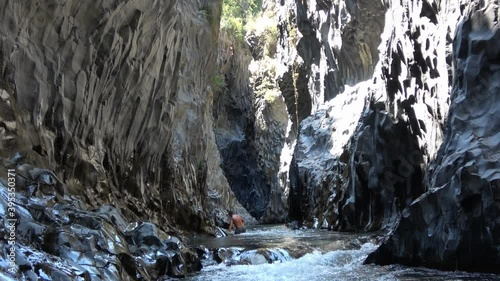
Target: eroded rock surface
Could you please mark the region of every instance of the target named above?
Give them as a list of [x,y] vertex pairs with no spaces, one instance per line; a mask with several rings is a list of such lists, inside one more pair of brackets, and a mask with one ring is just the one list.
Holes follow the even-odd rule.
[[367,261],[383,264],[392,263],[399,263],[457,270],[500,272],[500,220],[498,216],[500,209],[500,163],[499,150],[500,108],[498,59],[500,54],[498,48],[500,37],[498,22],[498,6],[491,1],[476,2],[466,8],[465,17],[458,29],[453,48],[454,75],[450,109],[445,140],[440,149],[436,159],[430,167],[426,186],[429,191],[418,198],[404,212],[396,227],[387,240]]
[[[210,78],[216,73],[217,43],[221,6],[219,1],[68,1],[0,1],[0,150],[1,178],[6,179],[4,167],[23,168],[9,161],[15,156],[23,162],[49,171],[64,184],[64,190],[37,189],[24,196],[56,196],[58,208],[69,208],[68,212],[94,222],[92,226],[97,235],[104,237],[104,222],[89,211],[111,204],[129,222],[147,222],[157,226],[160,232],[170,231],[181,239],[184,232],[211,232],[213,225],[227,222],[226,209],[233,209],[251,218],[236,200],[220,167],[221,163],[212,124],[213,91],[210,86]],[[46,227],[64,231],[79,243],[87,238],[69,227],[60,230],[59,221],[39,221],[37,217],[25,217],[26,223],[40,224],[36,233],[42,233]],[[117,273],[134,277],[133,270],[126,273],[120,263],[129,263],[145,254],[129,240],[124,261],[115,262]],[[25,250],[35,251],[43,259],[62,258],[37,244],[36,237],[27,238],[19,245]],[[146,255],[144,268],[137,267],[137,274],[152,274],[146,269],[160,257]],[[174,275],[183,274],[191,269],[165,269],[163,273]],[[105,265],[91,261],[88,273],[93,274]],[[65,242],[56,237],[52,248],[64,247]],[[189,261],[180,259],[171,264],[188,266]],[[38,208],[53,208],[50,202],[42,202]],[[76,208],[66,196],[79,200]],[[68,267],[63,271],[71,276],[76,272]],[[80,246],[69,245],[71,252]],[[105,251],[96,250],[101,255],[108,256]],[[118,236],[126,240],[124,232]],[[164,246],[154,244],[159,249]]]
[[288,115],[284,101],[277,89],[276,78],[276,40],[269,34],[270,30],[275,30],[273,5],[268,6],[272,1],[264,1],[264,12],[266,21],[263,26],[248,32],[244,43],[223,32],[220,37],[219,60],[219,69],[224,78],[224,86],[214,99],[214,129],[223,164],[223,169],[227,179],[238,200],[253,217],[263,222],[284,222],[287,215],[286,192],[278,177],[278,172],[280,168],[280,157],[285,141],[285,133],[288,123]]
[[219,53],[219,61],[221,74],[224,78],[224,88],[215,95],[213,108],[214,124],[214,130],[223,165],[222,168],[230,186],[239,202],[245,207],[254,218],[260,219],[269,201],[270,188],[262,171],[258,166],[258,154],[255,142],[256,138],[255,125],[255,111],[253,110],[254,94],[250,87],[250,73],[248,66],[253,58],[247,46],[237,44],[222,33]]
[[[34,167],[23,163],[16,168],[12,167],[15,181],[0,180],[0,228],[1,240],[0,265],[1,271],[10,273],[12,277],[2,275],[2,280],[152,280],[168,276],[181,277],[187,274],[201,269],[201,263],[196,254],[184,246],[176,236],[173,229],[165,228],[161,229],[154,224],[140,222],[128,223],[119,210],[110,205],[104,205],[96,209],[87,209],[84,202],[73,196],[64,193],[67,188],[51,171]],[[9,182],[15,182],[16,191],[14,208],[15,217],[10,216],[9,202],[10,194],[8,190]],[[9,251],[11,247],[15,247],[15,272],[11,272]],[[6,239],[13,230],[15,234],[14,240]],[[13,225],[9,219],[15,219]],[[15,246],[7,242],[14,241]]]
[[[443,131],[449,104],[449,83],[451,75],[451,45],[455,27],[461,12],[459,2],[391,1],[384,7],[373,4],[358,7],[374,17],[371,21],[385,23],[383,29],[372,29],[371,25],[357,23],[357,33],[364,34],[378,31],[381,37],[380,45],[370,45],[372,51],[378,49],[376,65],[371,78],[364,75],[370,68],[361,63],[351,64],[338,58],[335,62],[339,66],[331,72],[352,73],[341,80],[344,84],[357,83],[354,87],[344,86],[329,94],[332,99],[300,124],[297,143],[290,171],[290,207],[290,216],[309,225],[341,230],[376,230],[391,224],[401,211],[426,190],[423,183],[428,164],[434,158],[443,138]],[[340,17],[336,24],[346,28],[340,34],[348,37],[350,22],[358,22],[361,15],[351,10],[356,5],[345,0],[340,6],[344,8],[345,17]],[[350,45],[341,44],[350,51],[357,50]],[[363,57],[351,53],[350,57]]]
[[95,207],[112,202],[119,202],[126,218],[145,219],[164,224],[172,224],[189,229],[206,229],[219,211],[214,210],[214,205],[222,209],[239,208],[219,166],[220,161],[211,122],[212,116],[212,95],[208,81],[215,72],[218,22],[221,4],[216,1],[176,1],[172,0],[149,3],[76,1],[52,2],[2,1],[1,33],[2,109],[2,157],[10,157],[18,151],[35,165],[50,168],[66,183],[70,192],[83,197],[86,204]]

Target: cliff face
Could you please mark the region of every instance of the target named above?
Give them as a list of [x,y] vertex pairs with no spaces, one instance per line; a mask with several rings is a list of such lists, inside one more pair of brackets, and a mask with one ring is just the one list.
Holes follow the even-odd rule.
[[[84,2],[49,3],[42,0],[37,6],[30,2],[2,2],[2,50],[4,77],[10,78],[18,125],[17,138],[3,152],[4,157],[15,151],[21,151],[38,160],[37,164],[59,172],[59,177],[68,183],[68,188],[87,198],[90,206],[98,206],[104,203],[121,201],[133,211],[126,214],[130,218],[147,218],[159,223],[195,223],[197,229],[206,225],[205,218],[207,186],[205,182],[208,166],[207,150],[214,143],[209,143],[209,129],[198,125],[207,124],[210,117],[208,78],[214,72],[217,22],[212,28],[201,8],[191,3],[171,1],[146,4],[112,1],[104,3]],[[186,203],[182,193],[199,194]],[[201,42],[209,42],[203,49],[207,52],[199,52]],[[181,12],[192,15],[189,19],[182,17]],[[210,10],[216,13],[219,8],[215,5]],[[190,217],[198,219],[197,223],[186,219]]]
[[[328,176],[338,169],[335,159],[341,156],[337,150],[335,156],[329,151],[332,145],[328,135],[332,128],[328,129],[319,121],[318,125],[304,131],[307,121],[299,129],[299,124],[310,115],[315,116],[320,119],[331,116],[325,111],[325,104],[347,88],[372,77],[374,68],[379,59],[379,53],[377,49],[384,26],[384,8],[381,2],[373,1],[342,1],[334,3],[330,1],[284,1],[277,7],[279,18],[278,28],[279,32],[278,57],[280,64],[277,71],[278,83],[287,107],[290,125],[288,129],[285,148],[281,157],[280,179],[282,184],[289,190],[289,214],[291,219],[311,221],[321,212],[326,211],[324,204],[318,202],[324,200],[333,201],[334,180]],[[354,120],[346,121],[348,125],[338,134],[351,136],[355,128],[347,128],[357,123],[359,116],[351,116]],[[315,135],[318,128],[322,128],[324,137],[321,141],[316,139],[321,136]],[[335,140],[336,146],[342,147],[346,140]],[[359,115],[362,108],[358,108],[352,111]],[[340,105],[335,110],[347,110]],[[311,149],[311,142],[319,145]],[[363,105],[363,96],[359,100]],[[312,140],[306,140],[308,134]],[[365,95],[366,89],[360,93]]]
[[[325,59],[314,62],[304,58],[301,68],[312,64],[303,71],[309,79],[308,85],[318,85],[322,90],[295,87],[298,96],[312,92],[314,97],[309,104],[313,114],[300,123],[294,157],[290,171],[290,217],[311,224],[316,221],[318,226],[342,230],[376,230],[393,221],[397,214],[425,191],[423,180],[428,164],[435,156],[442,139],[444,123],[448,110],[448,82],[451,76],[450,65],[450,46],[459,13],[459,3],[432,3],[425,1],[390,2],[384,6],[378,1],[358,2],[344,1],[329,5],[314,5],[313,1],[302,1],[295,10],[305,9],[310,16],[306,22],[314,22],[316,37],[322,36],[323,46],[315,51],[321,55],[312,55]],[[301,13],[297,12],[296,21],[300,32]],[[299,102],[297,108],[300,122],[300,107],[307,107]],[[295,85],[301,80],[300,70]],[[297,56],[303,57],[298,50]],[[322,22],[331,18],[331,22]],[[301,50],[299,43],[296,49]]]
[[[212,125],[212,92],[209,79],[216,73],[217,41],[221,6],[219,1],[170,1],[0,1],[0,85],[2,92],[0,103],[0,154],[3,166],[17,169],[21,180],[21,166],[35,184],[42,185],[37,173],[29,172],[38,167],[54,171],[49,182],[58,181],[58,189],[50,194],[58,205],[79,201],[72,213],[85,212],[109,204],[116,206],[118,212],[127,222],[150,221],[161,229],[144,235],[165,239],[164,231],[178,235],[180,230],[209,231],[215,220],[221,222],[224,218],[225,210],[239,207],[220,168],[220,160]],[[69,221],[59,218],[47,221],[34,232],[43,236],[50,232],[70,231],[65,225],[80,215],[71,215]],[[24,205],[48,194],[29,191],[31,184],[19,182],[18,190]],[[123,241],[125,263],[133,259],[134,251]],[[42,247],[28,237],[19,242],[37,249]],[[167,254],[170,264],[181,264],[185,262]],[[28,221],[41,219],[28,208],[34,218],[20,217]],[[185,267],[180,272],[168,274],[181,275],[192,269]],[[169,249],[165,243],[159,241],[157,247]],[[167,270],[160,269],[158,275],[167,274]],[[113,231],[120,228],[113,222]],[[7,178],[3,168],[1,178]],[[63,238],[54,242],[64,244]],[[54,201],[45,208],[53,208]],[[34,166],[22,166],[23,162]]]
[[290,120],[294,124],[288,132],[287,146],[293,161],[281,167],[289,190],[289,219],[311,226],[338,230],[361,231],[384,229],[392,230],[387,240],[368,260],[384,264],[396,262],[450,269],[498,271],[497,204],[498,145],[496,107],[496,52],[498,6],[492,1],[426,1],[365,1],[283,1],[278,8],[280,12],[278,57],[282,63],[279,84],[286,103]]
[[245,42],[231,37],[231,34],[222,33],[220,37],[219,59],[218,64],[220,73],[224,78],[224,86],[214,98],[214,129],[223,164],[224,173],[237,199],[253,217],[265,223],[284,222],[287,215],[286,192],[278,179],[278,172],[280,168],[280,157],[285,140],[285,131],[288,124],[288,116],[284,101],[277,89],[276,80],[276,27],[273,1],[264,1],[262,10],[253,24],[248,23]]
[[498,66],[499,53],[498,44],[500,37],[498,22],[498,8],[496,4],[486,2],[468,6],[464,11],[464,19],[459,25],[453,47],[453,60],[454,72],[450,111],[446,129],[446,137],[438,153],[435,161],[431,164],[425,185],[429,191],[418,198],[405,211],[390,236],[377,251],[367,260],[383,264],[396,262],[413,265],[421,265],[454,270],[459,269],[463,270],[499,272],[500,258],[500,219],[498,218],[500,198],[499,181],[500,158],[498,153],[500,136]]
[[224,81],[223,88],[214,98],[214,126],[217,143],[223,162],[223,169],[227,179],[238,200],[250,213],[254,218],[260,218],[265,210],[270,191],[269,186],[266,182],[262,171],[258,167],[257,150],[255,144],[255,112],[253,108],[255,97],[250,85],[250,73],[248,66],[252,60],[249,47],[235,43],[228,35],[224,34],[221,37],[221,47],[219,53],[219,64]]

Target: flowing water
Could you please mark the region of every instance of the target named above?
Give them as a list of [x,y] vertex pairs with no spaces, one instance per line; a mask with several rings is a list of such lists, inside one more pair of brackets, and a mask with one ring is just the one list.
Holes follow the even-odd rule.
[[459,272],[446,272],[422,268],[412,268],[396,265],[387,266],[363,265],[364,260],[370,252],[376,249],[374,235],[366,235],[338,233],[324,230],[305,229],[301,230],[292,230],[280,225],[273,226],[259,226],[249,229],[246,233],[238,235],[218,238],[209,237],[193,239],[190,246],[204,245],[207,249],[204,262],[204,267],[201,272],[187,278],[187,280],[213,281],[224,280],[272,281],[277,280],[297,281],[302,280],[312,281],[333,280],[436,280],[500,280],[500,275]]

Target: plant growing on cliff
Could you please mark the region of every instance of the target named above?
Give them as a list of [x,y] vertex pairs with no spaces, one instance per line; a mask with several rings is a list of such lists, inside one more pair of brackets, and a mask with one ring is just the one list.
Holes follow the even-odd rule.
[[258,38],[258,44],[261,46],[262,52],[259,56],[267,56],[272,57],[276,52],[276,48],[278,36],[278,31],[277,27],[276,20],[272,14],[268,13],[264,13],[261,15],[250,19],[247,25],[247,35],[251,34]]
[[262,4],[262,0],[223,0],[223,6],[222,11],[223,15],[223,20],[226,18],[237,18],[246,19],[257,14],[260,10]]
[[221,29],[227,32],[227,33],[235,38],[237,43],[243,43],[245,38],[246,30],[245,26],[246,26],[250,18],[254,17],[260,10],[262,4],[262,0],[223,0],[222,12],[221,25]]
[[213,93],[218,93],[222,92],[225,88],[226,87],[224,75],[219,73],[218,73],[211,76],[209,81],[211,89],[212,89]]

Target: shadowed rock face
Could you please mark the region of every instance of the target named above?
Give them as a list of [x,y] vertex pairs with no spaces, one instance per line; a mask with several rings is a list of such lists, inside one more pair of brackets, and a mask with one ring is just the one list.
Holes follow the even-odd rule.
[[222,34],[219,52],[219,61],[225,81],[225,88],[214,97],[214,129],[217,143],[223,163],[222,168],[229,184],[239,202],[243,205],[254,218],[260,219],[268,203],[270,191],[262,170],[258,166],[258,154],[255,142],[256,135],[255,130],[255,113],[253,109],[255,97],[250,87],[250,73],[248,66],[252,59],[248,46],[235,45],[231,38],[227,38],[226,34]]
[[414,201],[404,212],[396,227],[381,247],[368,258],[366,262],[375,262],[380,264],[397,263],[451,269],[478,271],[500,272],[500,214],[499,133],[500,123],[499,114],[500,104],[499,95],[498,46],[500,38],[498,23],[498,6],[491,3],[477,3],[468,7],[463,21],[458,28],[453,48],[454,75],[450,109],[445,140],[440,149],[436,159],[430,167],[426,186],[430,190]]
[[[66,188],[56,194],[62,197],[58,208],[68,208],[72,216],[96,217],[89,211],[111,203],[127,222],[148,221],[162,232],[171,231],[181,238],[181,231],[209,231],[212,224],[227,221],[225,209],[234,209],[249,217],[237,202],[222,172],[212,124],[212,92],[208,84],[216,69],[218,28],[221,8],[220,1],[103,1],[71,1],[0,1],[0,165],[17,169],[21,162],[52,171]],[[22,217],[33,224],[41,224],[36,233],[53,236],[48,230],[71,232],[69,227],[59,228],[59,220],[47,222],[35,218]],[[128,240],[126,255],[115,265],[117,269],[152,249],[131,249],[136,242]],[[45,251],[41,259],[59,255],[40,246],[34,237],[26,237],[21,247],[32,247],[33,251]],[[165,263],[181,265],[190,261],[159,261],[155,259],[144,263],[163,262],[165,269],[161,274],[176,275]],[[95,225],[96,235],[105,231],[118,231],[117,225],[101,228],[103,221]],[[48,195],[57,196],[54,192],[42,189],[24,197]],[[53,248],[63,247],[65,241],[54,238]],[[93,244],[80,252],[89,253],[95,249]],[[1,168],[0,177],[6,179],[5,169]],[[98,262],[90,272],[103,267]],[[67,205],[79,198],[78,206]],[[72,243],[67,251],[77,251]],[[88,239],[76,233],[77,239]],[[106,256],[105,250],[96,251]],[[74,223],[72,219],[61,223]],[[17,161],[9,162],[16,155]],[[127,239],[122,232],[119,237]],[[190,271],[182,269],[180,274]]]
[[145,219],[162,224],[174,224],[178,227],[194,230],[204,229],[211,224],[213,207],[217,205],[229,208],[236,206],[233,195],[219,168],[220,162],[211,123],[211,94],[208,81],[215,71],[218,21],[220,8],[218,1],[206,1],[203,7],[195,1],[171,1],[148,2],[112,1],[99,2],[93,1],[0,1],[2,7],[0,48],[1,54],[2,85],[6,92],[2,121],[6,124],[3,132],[1,156],[10,157],[18,151],[34,164],[54,170],[73,194],[82,196],[88,205],[95,207],[112,202],[121,204],[125,216],[134,220]]
[[249,46],[236,42],[224,33],[220,35],[219,62],[221,73],[225,79],[225,88],[214,97],[214,130],[223,163],[222,167],[225,175],[237,199],[253,217],[263,222],[284,222],[287,214],[286,207],[286,197],[278,179],[278,172],[280,164],[280,154],[284,144],[285,132],[288,120],[286,107],[282,98],[277,90],[274,76],[276,64],[274,54],[264,55],[265,44],[274,44],[265,40],[267,34],[251,35],[247,37]]

